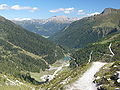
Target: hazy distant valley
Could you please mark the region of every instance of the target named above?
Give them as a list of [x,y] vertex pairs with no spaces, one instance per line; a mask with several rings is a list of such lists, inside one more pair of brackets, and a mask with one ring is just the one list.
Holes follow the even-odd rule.
[[77,20],[80,18],[69,18],[66,16],[53,16],[53,17],[46,19],[36,19],[22,18],[24,19],[20,18],[22,19],[17,18],[13,20],[12,21],[17,24],[28,30],[41,35],[45,37],[46,38],[47,38],[54,35],[56,33],[65,28],[69,26],[71,22],[72,24],[72,22]]

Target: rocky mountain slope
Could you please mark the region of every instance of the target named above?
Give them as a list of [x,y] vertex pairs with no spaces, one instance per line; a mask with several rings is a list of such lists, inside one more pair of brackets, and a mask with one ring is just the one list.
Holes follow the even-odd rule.
[[106,8],[101,14],[92,16],[91,17],[87,17],[77,21],[73,22],[70,26],[55,34],[55,35],[51,37],[49,38],[61,45],[67,46],[71,48],[78,48],[85,47],[87,44],[95,42],[113,33],[118,32],[120,31],[120,9],[118,9]]
[[18,19],[12,20],[13,22],[19,25],[28,30],[41,35],[46,37],[51,36],[55,33],[61,30],[67,26],[69,26],[70,23],[76,20],[77,20],[77,18],[75,19],[76,18],[71,19],[73,18],[69,18],[66,16],[56,16],[46,19],[26,19],[28,18],[24,19]]
[[95,78],[94,82],[99,90],[119,90],[120,88],[120,62],[118,59],[118,61],[111,63],[106,64],[102,69],[101,67],[101,70],[95,74]]

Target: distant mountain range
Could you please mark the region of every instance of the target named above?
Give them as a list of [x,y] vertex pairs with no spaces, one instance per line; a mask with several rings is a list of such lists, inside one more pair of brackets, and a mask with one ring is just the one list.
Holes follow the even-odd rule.
[[70,26],[68,25],[74,21],[78,20],[78,18],[69,18],[66,16],[56,16],[46,19],[37,19],[23,18],[17,18],[13,20],[12,21],[17,24],[28,30],[41,35],[47,37],[51,36],[57,32],[61,30],[67,26]]
[[101,39],[102,38],[107,36],[116,32],[119,32],[120,30],[120,9],[117,9],[107,8],[100,14],[88,17],[86,17],[77,21],[74,22],[70,24],[70,26],[62,30],[51,37],[49,38],[52,40],[56,42],[61,45],[68,46],[70,48],[78,48],[85,47],[87,44],[95,42]]

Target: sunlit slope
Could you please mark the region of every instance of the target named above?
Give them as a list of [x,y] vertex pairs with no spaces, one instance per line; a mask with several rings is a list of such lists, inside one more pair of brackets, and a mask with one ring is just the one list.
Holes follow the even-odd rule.
[[82,19],[74,22],[68,27],[57,33],[52,37],[50,38],[55,41],[59,44],[70,47],[71,48],[78,48],[85,47],[87,44],[95,42],[113,33],[118,32],[120,31],[120,9],[118,9],[106,8],[101,14],[88,17]]

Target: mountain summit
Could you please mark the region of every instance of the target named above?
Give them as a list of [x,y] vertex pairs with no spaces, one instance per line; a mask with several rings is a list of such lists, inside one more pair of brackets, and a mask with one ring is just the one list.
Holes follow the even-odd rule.
[[102,13],[102,14],[106,14],[117,13],[115,14],[120,13],[120,9],[107,8],[106,7]]
[[73,19],[66,16],[54,16],[52,17],[47,19],[46,21],[48,22],[52,21],[53,22],[54,21],[60,23],[60,22],[63,23],[70,23],[74,21]]

